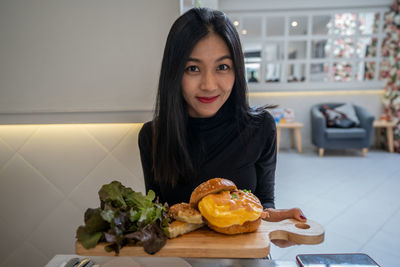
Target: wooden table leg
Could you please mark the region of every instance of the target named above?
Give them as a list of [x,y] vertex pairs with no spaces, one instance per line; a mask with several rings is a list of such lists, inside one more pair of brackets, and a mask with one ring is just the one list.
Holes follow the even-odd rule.
[[300,128],[296,128],[295,131],[296,129],[296,137],[297,145],[297,149],[299,153],[302,153],[302,148],[301,133]]
[[281,132],[281,128],[277,128],[277,152],[279,152],[280,142]]
[[387,127],[386,130],[388,145],[388,149],[390,153],[393,153],[394,151],[394,147],[393,132],[393,128],[391,127]]
[[290,129],[291,141],[291,148],[294,149],[295,147],[295,130],[297,131],[297,129],[293,129],[294,128]]
[[381,128],[376,128],[376,148],[379,148],[381,143]]

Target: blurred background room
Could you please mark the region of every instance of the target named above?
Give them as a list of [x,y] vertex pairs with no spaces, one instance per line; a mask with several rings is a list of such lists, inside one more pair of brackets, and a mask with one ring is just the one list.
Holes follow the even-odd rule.
[[[57,254],[75,254],[75,230],[82,224],[85,209],[99,206],[97,192],[103,184],[118,180],[137,191],[145,192],[137,139],[142,123],[152,119],[163,50],[169,29],[179,15],[196,5],[222,10],[231,18],[241,38],[249,91],[248,98],[252,106],[271,104],[279,106],[272,112],[277,123],[279,148],[276,176],[276,208],[300,207],[308,218],[321,223],[326,230],[323,244],[310,246],[302,245],[285,248],[271,247],[271,259],[293,261],[298,253],[366,253],[383,266],[398,266],[400,258],[400,196],[400,121],[400,29],[399,0],[285,0],[201,0],[153,0],[139,1],[113,0],[0,0],[0,237],[0,266],[44,266]],[[358,123],[342,127],[326,125],[329,115],[321,113],[321,106],[329,105],[329,112],[345,113],[349,119],[354,113]]]

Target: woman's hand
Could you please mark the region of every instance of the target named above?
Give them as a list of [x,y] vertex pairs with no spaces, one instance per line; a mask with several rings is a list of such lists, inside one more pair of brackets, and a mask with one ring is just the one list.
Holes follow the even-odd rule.
[[297,208],[287,209],[275,209],[267,208],[269,209],[265,209],[261,215],[261,218],[267,221],[276,222],[281,221],[285,219],[295,219],[301,222],[305,222],[306,218],[302,212],[301,209]]
[[293,208],[289,210],[291,214],[291,218],[295,219],[302,222],[306,222],[307,219],[306,218],[301,210],[302,209],[297,208]]
[[[300,208],[293,208],[291,209],[265,209],[261,215],[262,219],[267,221],[276,222],[281,221],[285,219],[295,219],[301,222],[306,222],[306,218]],[[275,239],[277,240],[271,240],[272,243],[277,246],[281,248],[286,248],[297,244],[295,244],[287,240],[279,239]]]

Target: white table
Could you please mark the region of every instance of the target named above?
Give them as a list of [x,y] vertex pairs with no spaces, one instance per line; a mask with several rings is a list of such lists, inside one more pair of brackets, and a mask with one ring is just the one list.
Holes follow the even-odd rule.
[[388,149],[390,153],[393,153],[394,151],[394,143],[393,128],[394,128],[396,124],[394,121],[376,120],[373,122],[373,126],[376,130],[376,146],[378,147],[380,146],[381,132],[380,130],[383,128],[384,129],[386,129],[386,136],[388,144]]
[[[278,261],[263,259],[217,259],[195,258],[176,258],[154,257],[120,257],[121,258],[128,258],[134,260],[137,264],[136,266],[152,267],[159,266],[183,267],[184,266],[202,267],[215,266],[232,266],[273,267],[298,267],[295,261]],[[55,255],[45,267],[60,267],[69,260],[76,257],[81,259],[86,258],[85,256],[73,255]],[[119,257],[103,256],[93,256],[89,258],[100,266],[118,258]],[[124,266],[116,264],[115,267]]]
[[301,129],[303,126],[303,124],[298,122],[281,122],[276,124],[277,128],[277,151],[279,152],[280,143],[281,135],[281,130],[284,129],[288,129],[290,130],[291,138],[291,143],[293,149],[295,146],[295,140],[296,138],[297,149],[298,153],[302,153],[301,131]]

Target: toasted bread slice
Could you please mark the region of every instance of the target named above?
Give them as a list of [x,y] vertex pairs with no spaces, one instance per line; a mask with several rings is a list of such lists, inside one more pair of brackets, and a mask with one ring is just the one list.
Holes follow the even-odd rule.
[[182,235],[190,232],[202,227],[205,224],[194,224],[188,223],[181,221],[174,221],[168,225],[168,237],[170,238],[174,238],[180,235]]
[[174,205],[170,207],[170,215],[176,220],[177,220],[192,224],[203,224],[204,222],[201,213],[197,210],[193,208],[188,204],[190,203],[180,203]]

